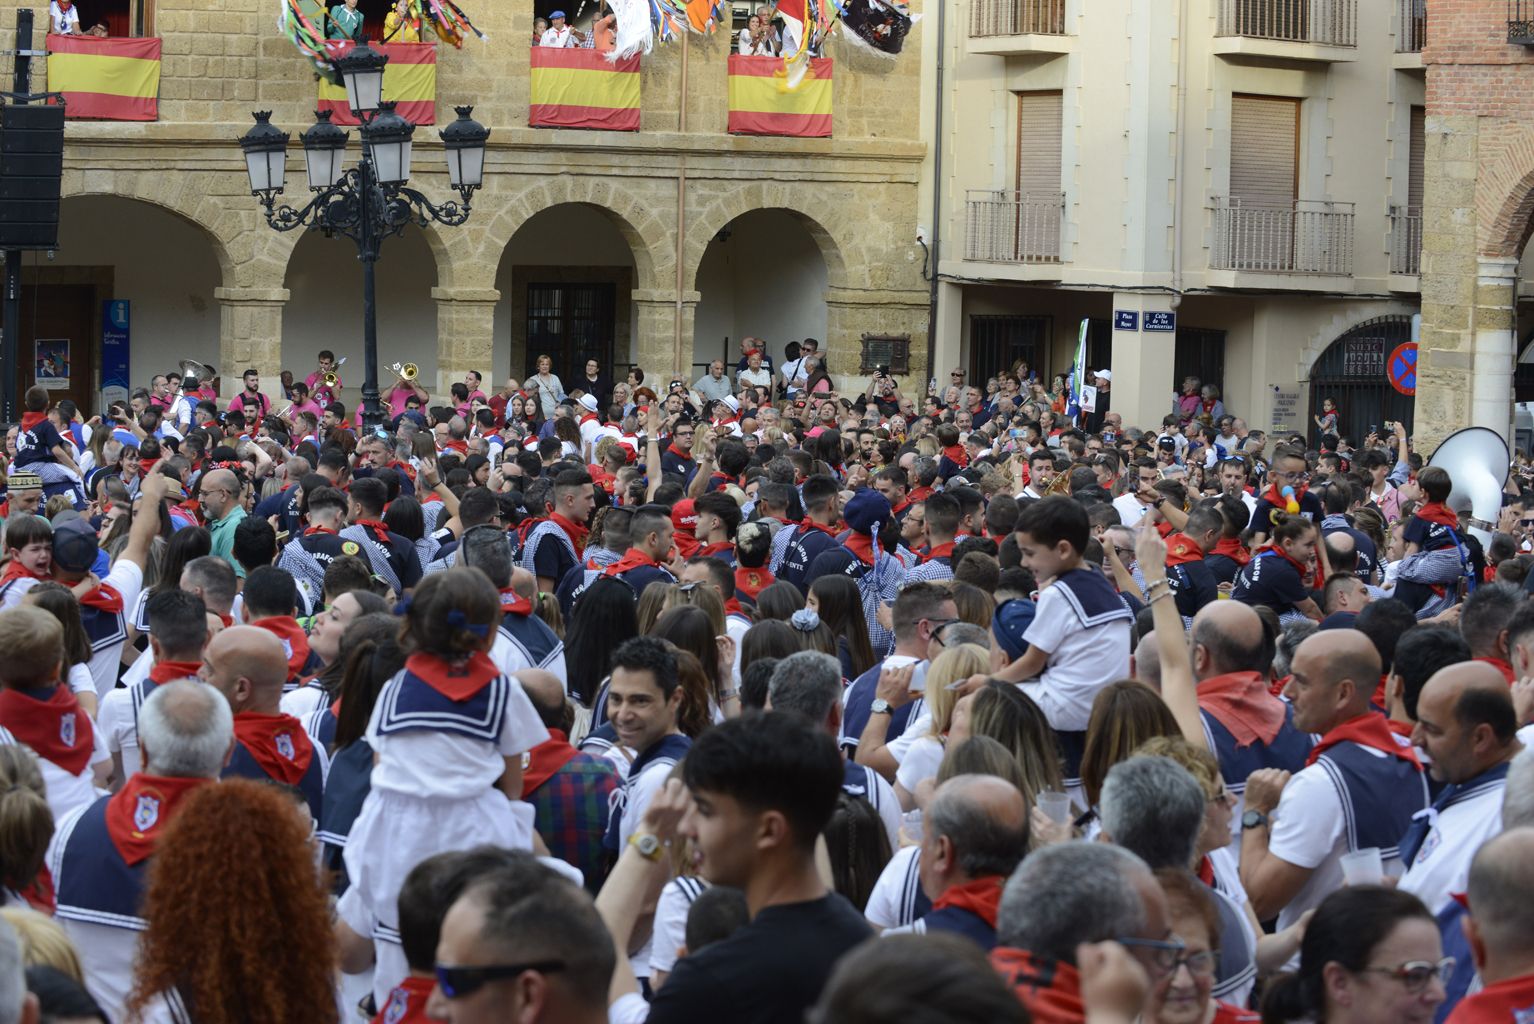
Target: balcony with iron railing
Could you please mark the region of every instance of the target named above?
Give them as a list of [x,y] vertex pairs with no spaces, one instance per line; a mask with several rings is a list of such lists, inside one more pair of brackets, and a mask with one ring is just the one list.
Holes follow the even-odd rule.
[[1066,34],[1066,0],[971,0],[970,13],[969,52],[999,55],[1039,54],[1054,55],[1069,53],[1074,47],[1074,37]]
[[1395,48],[1397,54],[1420,54],[1426,42],[1427,20],[1427,0],[1396,0],[1397,8],[1397,30]]
[[1284,289],[1351,288],[1354,256],[1354,203],[1297,200],[1287,205],[1247,205],[1235,197],[1216,197],[1213,206],[1213,233],[1210,263],[1210,284],[1222,287],[1264,286]]
[[1065,196],[1063,192],[1039,192],[1008,190],[969,190],[966,197],[965,259],[982,262],[1020,264],[1057,265],[1062,262],[1062,234]]
[[[1420,207],[1392,205],[1390,209],[1390,234],[1391,276],[1416,278],[1419,274],[1422,237],[1422,216]],[[1392,282],[1393,289],[1398,285],[1406,290],[1415,291],[1414,282]]]
[[1332,63],[1356,60],[1358,0],[1218,0],[1214,52],[1229,59],[1253,63],[1265,63],[1270,61]]
[[1534,46],[1534,0],[1506,0],[1508,34],[1507,39],[1509,43],[1527,46]]

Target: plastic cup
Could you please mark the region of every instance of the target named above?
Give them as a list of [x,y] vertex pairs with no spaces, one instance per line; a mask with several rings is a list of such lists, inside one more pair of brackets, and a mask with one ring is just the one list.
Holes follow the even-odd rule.
[[1383,880],[1383,868],[1380,848],[1369,847],[1343,854],[1339,861],[1346,884],[1352,886],[1379,885]]
[[923,834],[923,812],[919,809],[904,813],[900,832],[902,843],[906,845],[918,845],[922,842]]
[[1037,797],[1037,805],[1054,823],[1064,825],[1070,821],[1070,799],[1067,793],[1053,791],[1041,791]]

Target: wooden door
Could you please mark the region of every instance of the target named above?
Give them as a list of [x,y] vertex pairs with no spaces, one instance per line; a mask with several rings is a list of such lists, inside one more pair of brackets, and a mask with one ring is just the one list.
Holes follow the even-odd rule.
[[66,398],[73,400],[86,417],[96,410],[95,381],[99,342],[99,305],[95,286],[87,284],[25,284],[22,288],[17,366],[18,406],[26,390],[39,382],[39,374],[54,403]]

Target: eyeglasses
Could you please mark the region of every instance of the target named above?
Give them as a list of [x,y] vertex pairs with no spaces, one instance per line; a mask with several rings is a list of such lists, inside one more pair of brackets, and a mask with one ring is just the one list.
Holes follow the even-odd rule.
[[217,493],[230,494],[230,490],[226,488],[202,488],[199,492],[199,496],[204,497]]
[[440,965],[434,966],[437,984],[448,999],[466,998],[489,982],[517,977],[526,972],[550,973],[565,970],[564,961],[550,960],[518,964],[475,967],[451,967]]
[[1164,975],[1175,971],[1179,964],[1185,962],[1186,947],[1181,941],[1171,940],[1157,940],[1134,937],[1119,937],[1114,940],[1127,947],[1147,950],[1147,960]]
[[916,625],[924,621],[928,623],[932,633],[935,634],[948,626],[963,621],[959,618],[953,618],[936,619],[928,618],[911,620],[911,625]]
[[1363,968],[1364,972],[1381,973],[1402,983],[1409,993],[1421,993],[1435,978],[1447,986],[1456,965],[1456,958],[1448,955],[1435,963],[1428,961],[1409,961],[1395,967],[1375,966]]

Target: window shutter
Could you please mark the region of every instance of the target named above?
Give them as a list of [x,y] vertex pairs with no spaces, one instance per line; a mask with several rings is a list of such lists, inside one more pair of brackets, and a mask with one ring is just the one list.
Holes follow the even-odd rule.
[[1062,170],[1062,92],[1026,92],[1019,94],[1017,188],[1019,192],[1056,193],[1061,190]]
[[1424,162],[1425,142],[1425,108],[1421,106],[1412,106],[1410,112],[1408,196],[1406,205],[1420,211],[1423,203]]
[[1287,98],[1235,95],[1232,108],[1230,155],[1230,195],[1244,207],[1290,208],[1297,197],[1298,129],[1298,101]]

